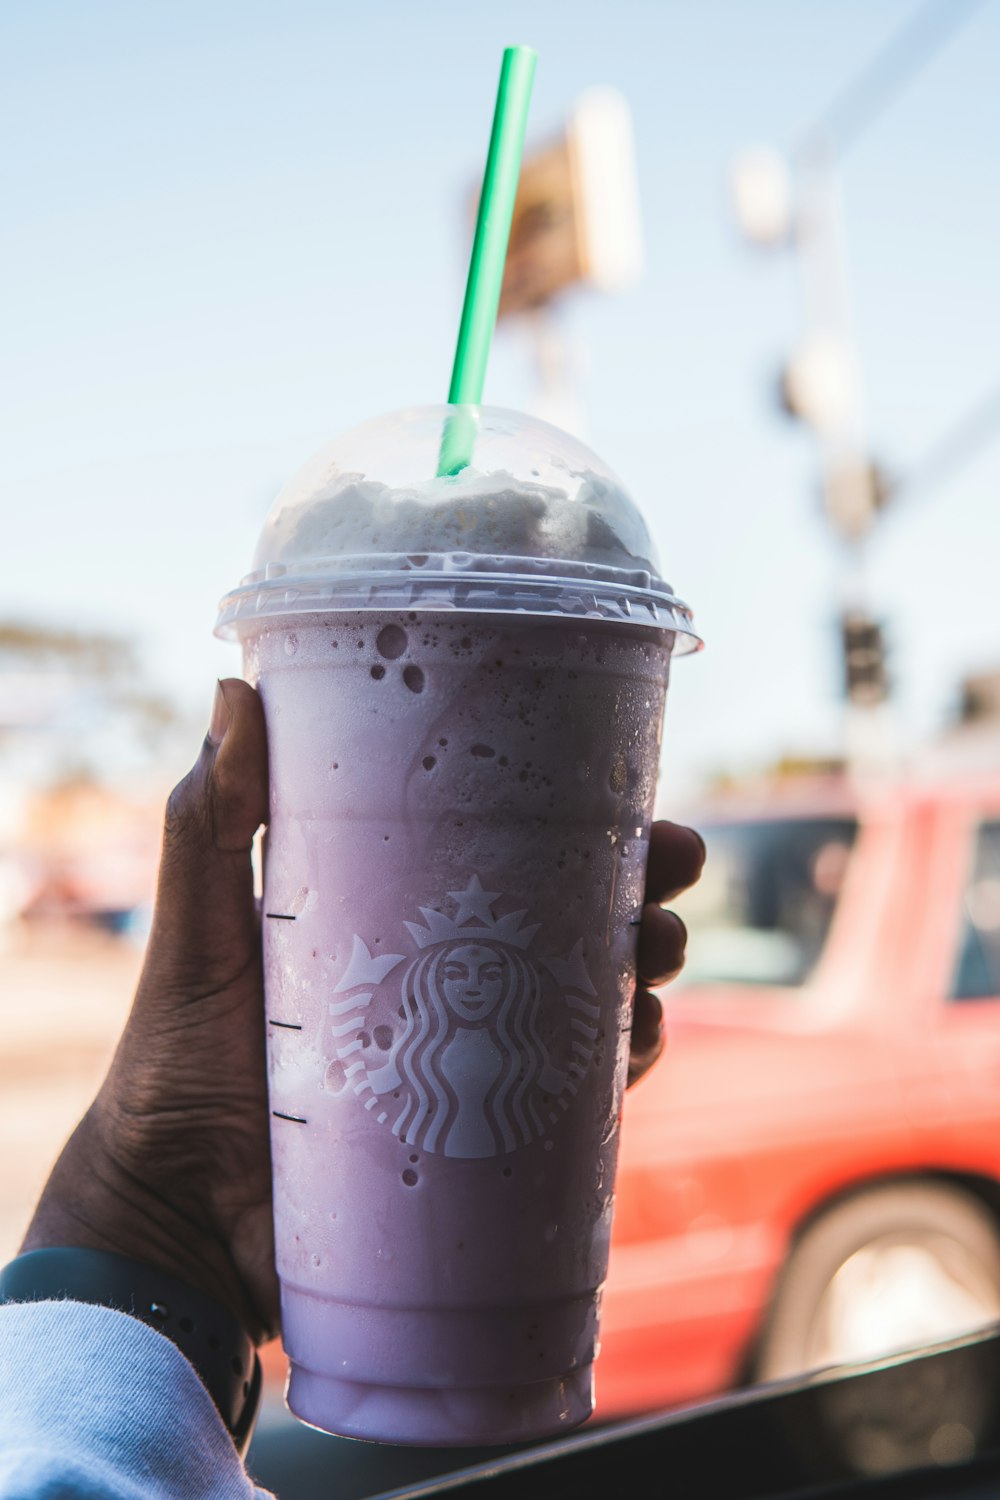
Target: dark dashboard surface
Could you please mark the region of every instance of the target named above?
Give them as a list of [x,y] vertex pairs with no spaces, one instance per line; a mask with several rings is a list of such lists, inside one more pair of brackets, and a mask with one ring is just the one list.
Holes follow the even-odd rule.
[[284,1429],[281,1443],[262,1432],[250,1452],[250,1472],[285,1500],[358,1500],[362,1496],[468,1496],[468,1500],[572,1500],[591,1495],[626,1500],[633,1496],[666,1495],[678,1500],[916,1500],[1000,1500],[1000,1330],[991,1329],[932,1350],[737,1393],[703,1406],[584,1431],[561,1441],[504,1453],[388,1448]]

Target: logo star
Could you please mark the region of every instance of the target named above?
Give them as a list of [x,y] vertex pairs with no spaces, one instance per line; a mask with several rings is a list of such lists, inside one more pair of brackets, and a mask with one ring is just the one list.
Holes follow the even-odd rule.
[[448,893],[458,906],[458,910],[454,919],[456,925],[460,925],[474,917],[485,926],[493,925],[494,919],[491,908],[493,903],[500,896],[500,892],[484,891],[477,875],[473,874],[465,891],[452,891]]

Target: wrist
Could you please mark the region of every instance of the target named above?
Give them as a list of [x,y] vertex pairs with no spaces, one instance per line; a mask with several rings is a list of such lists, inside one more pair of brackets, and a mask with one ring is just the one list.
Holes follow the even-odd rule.
[[85,1115],[62,1151],[42,1192],[20,1248],[20,1253],[51,1248],[73,1247],[121,1255],[176,1278],[223,1305],[239,1319],[256,1346],[266,1335],[225,1248],[194,1207],[172,1203],[121,1163],[111,1143],[114,1135],[97,1102]]
[[238,1319],[216,1301],[177,1278],[119,1254],[76,1247],[52,1247],[23,1253],[0,1271],[0,1303],[71,1302],[113,1309],[146,1324],[178,1347],[203,1383],[242,1457],[248,1447],[261,1397],[262,1375],[260,1361]]

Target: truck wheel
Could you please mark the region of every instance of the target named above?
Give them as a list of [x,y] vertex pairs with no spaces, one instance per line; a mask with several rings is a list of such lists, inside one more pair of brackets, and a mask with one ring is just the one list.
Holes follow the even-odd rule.
[[[1000,1319],[1000,1232],[991,1214],[975,1197],[960,1188],[932,1182],[914,1182],[869,1189],[829,1210],[805,1232],[781,1275],[756,1362],[757,1379],[771,1380],[825,1367],[857,1363],[961,1336]],[[826,1388],[823,1425],[827,1444],[849,1472],[875,1474],[918,1463],[955,1461],[972,1455],[990,1409],[989,1395],[975,1378],[972,1362],[947,1371],[909,1366],[903,1361],[878,1387],[849,1381]]]

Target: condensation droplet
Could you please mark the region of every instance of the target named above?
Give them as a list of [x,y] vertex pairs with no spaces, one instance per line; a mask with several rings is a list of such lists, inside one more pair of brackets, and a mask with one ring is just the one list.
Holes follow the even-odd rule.
[[379,633],[376,639],[376,647],[380,655],[390,660],[396,659],[402,655],[406,649],[408,641],[406,632],[401,627],[391,624],[384,627]]
[[388,1025],[381,1024],[374,1027],[372,1035],[376,1045],[381,1051],[390,1051],[393,1039],[393,1031]]
[[419,1179],[417,1173],[411,1168],[406,1168],[402,1174],[402,1180],[404,1184],[411,1187],[416,1185]]
[[411,663],[404,668],[403,675],[404,685],[412,692],[418,694],[423,691],[425,679],[421,668]]

